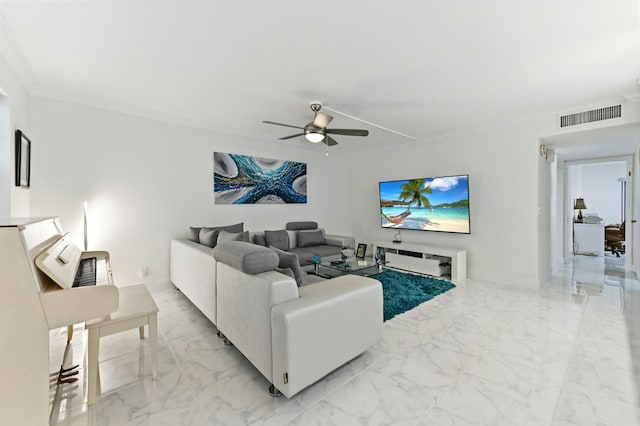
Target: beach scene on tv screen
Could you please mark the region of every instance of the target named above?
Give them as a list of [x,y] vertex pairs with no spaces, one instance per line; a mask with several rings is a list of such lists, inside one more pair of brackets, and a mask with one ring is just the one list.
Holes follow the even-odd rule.
[[398,229],[408,229],[462,233],[470,233],[468,175],[415,179],[380,183],[380,206],[382,227]]

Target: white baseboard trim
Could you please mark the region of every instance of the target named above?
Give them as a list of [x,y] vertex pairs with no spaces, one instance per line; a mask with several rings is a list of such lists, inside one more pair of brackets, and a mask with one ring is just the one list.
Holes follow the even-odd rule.
[[169,278],[164,278],[166,279],[158,280],[153,282],[147,283],[148,286],[151,291],[160,291],[167,290],[175,288],[175,286],[171,281]]
[[540,281],[536,279],[514,276],[507,274],[497,274],[494,272],[480,272],[477,271],[469,278],[469,282],[475,280],[486,282],[492,282],[524,289],[538,291],[540,288]]

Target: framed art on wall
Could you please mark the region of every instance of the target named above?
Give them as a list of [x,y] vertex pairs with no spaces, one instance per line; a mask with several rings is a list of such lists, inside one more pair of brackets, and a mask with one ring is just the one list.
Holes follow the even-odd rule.
[[307,203],[307,170],[306,163],[227,153],[214,152],[214,173],[213,177],[215,204],[302,204]]
[[15,185],[19,187],[28,188],[30,187],[30,166],[31,146],[31,142],[24,134],[21,130],[16,130],[15,137]]

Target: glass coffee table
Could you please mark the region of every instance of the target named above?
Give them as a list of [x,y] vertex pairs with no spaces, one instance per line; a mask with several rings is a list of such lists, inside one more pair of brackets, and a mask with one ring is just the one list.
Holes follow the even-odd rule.
[[315,275],[326,278],[331,278],[343,275],[350,274],[364,275],[365,276],[377,273],[382,271],[383,265],[387,262],[376,262],[376,260],[370,257],[361,258],[351,257],[343,261],[324,261],[319,263],[315,263],[312,273]]

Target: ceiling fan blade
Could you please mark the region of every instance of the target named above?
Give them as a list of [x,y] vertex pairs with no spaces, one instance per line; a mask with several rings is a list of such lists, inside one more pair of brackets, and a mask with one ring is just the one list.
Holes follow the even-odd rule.
[[304,129],[303,127],[286,124],[270,121],[264,120],[263,123],[269,124],[282,126],[294,128],[299,129]]
[[327,135],[326,135],[324,140],[323,142],[328,146],[334,146],[338,144],[338,142],[334,139]]
[[326,129],[326,133],[353,136],[368,136],[369,132],[368,130],[350,129]]
[[333,117],[323,113],[319,112],[318,112],[312,123],[315,127],[322,128],[326,128],[329,123],[333,120]]
[[279,138],[279,140],[284,140],[291,139],[297,137],[302,136],[305,134],[303,133],[298,133],[300,134],[296,134],[284,137]]

